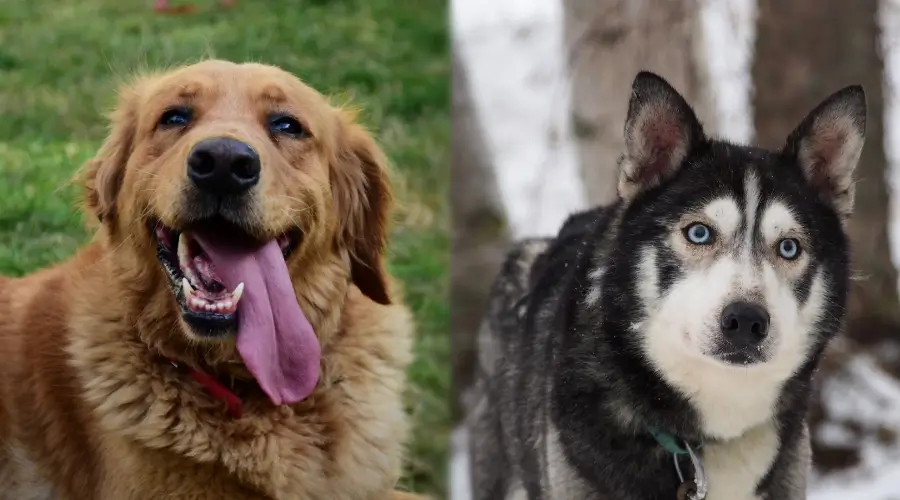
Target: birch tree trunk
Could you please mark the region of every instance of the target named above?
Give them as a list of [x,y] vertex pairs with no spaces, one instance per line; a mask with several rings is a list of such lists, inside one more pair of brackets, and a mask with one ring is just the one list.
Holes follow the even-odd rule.
[[484,315],[491,281],[499,271],[508,243],[504,212],[500,203],[497,184],[483,134],[476,115],[464,68],[456,52],[453,57],[452,108],[453,130],[452,138],[451,203],[452,224],[451,313],[453,400],[454,421],[461,416],[462,398],[466,390],[472,384],[476,357],[476,334]]

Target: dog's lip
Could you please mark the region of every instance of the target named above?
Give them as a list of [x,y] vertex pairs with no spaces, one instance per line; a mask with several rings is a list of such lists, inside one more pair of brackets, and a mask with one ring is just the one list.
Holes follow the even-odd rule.
[[723,363],[729,367],[735,367],[739,368],[746,367],[751,367],[763,363],[764,361],[762,357],[758,355],[754,356],[750,352],[739,350],[727,350],[717,352],[712,355],[713,358],[721,363]]

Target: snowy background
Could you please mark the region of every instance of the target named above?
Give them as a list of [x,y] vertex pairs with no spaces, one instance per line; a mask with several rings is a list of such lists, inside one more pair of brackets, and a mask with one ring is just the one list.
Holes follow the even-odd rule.
[[[562,6],[555,0],[452,0],[452,29],[457,49],[467,70],[478,117],[487,136],[502,200],[513,237],[554,234],[569,212],[586,207],[569,120],[569,92],[562,27]],[[735,141],[753,141],[750,69],[756,12],[755,0],[711,0],[704,2],[701,24],[709,71],[716,82],[713,102],[720,134]],[[900,452],[895,445],[885,445],[876,433],[849,433],[846,426],[825,424],[817,430],[821,439],[836,442],[856,440],[861,449],[861,464],[826,477],[812,477],[810,500],[900,500]],[[896,429],[900,421],[900,385],[864,356],[855,358],[823,388],[823,401],[830,411],[872,429]],[[893,89],[900,88],[900,19],[900,0],[885,1],[879,14],[884,32],[886,154],[890,164],[892,187],[900,186],[900,169],[894,168],[900,158],[900,117]],[[453,500],[469,500],[464,430],[455,432],[451,495]],[[900,199],[893,199],[894,241],[899,232]],[[900,262],[900,245],[893,244],[894,262]]]

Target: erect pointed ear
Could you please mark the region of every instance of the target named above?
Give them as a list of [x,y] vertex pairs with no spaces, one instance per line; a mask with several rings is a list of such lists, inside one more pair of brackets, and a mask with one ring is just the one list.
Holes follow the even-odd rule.
[[634,79],[624,130],[625,152],[620,165],[618,188],[619,194],[623,199],[629,199],[641,192],[657,186],[675,174],[693,147],[706,140],[701,125],[694,112],[681,95],[663,78],[650,72],[642,71]]
[[117,197],[122,184],[126,164],[133,150],[137,121],[137,100],[135,90],[130,87],[120,89],[118,105],[109,116],[110,130],[107,138],[93,158],[87,161],[76,175],[76,179],[82,186],[85,208],[87,212],[101,221],[112,224],[116,214]]
[[391,192],[387,160],[384,154],[367,131],[353,120],[352,112],[341,110],[339,120],[339,134],[336,153],[331,172],[332,188],[340,222],[338,233],[338,244],[349,251],[351,260],[351,279],[361,292],[377,303],[391,304],[390,284],[386,268],[385,255],[393,197]]
[[799,165],[810,185],[814,187],[822,198],[832,204],[844,221],[852,214],[854,201],[855,189],[853,174],[859,160],[865,140],[866,126],[866,99],[864,89],[858,85],[846,87],[831,95],[810,112],[789,136],[783,150],[783,154]]

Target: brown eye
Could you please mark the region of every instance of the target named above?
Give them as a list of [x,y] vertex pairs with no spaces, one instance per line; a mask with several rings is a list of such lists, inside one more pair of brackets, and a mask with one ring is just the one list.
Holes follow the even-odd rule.
[[180,128],[189,125],[193,117],[193,112],[191,109],[184,107],[177,107],[166,110],[161,116],[158,122],[161,127],[170,128]]
[[309,135],[308,131],[294,118],[288,115],[274,115],[269,118],[269,131],[274,135],[286,135],[295,138],[303,138]]

